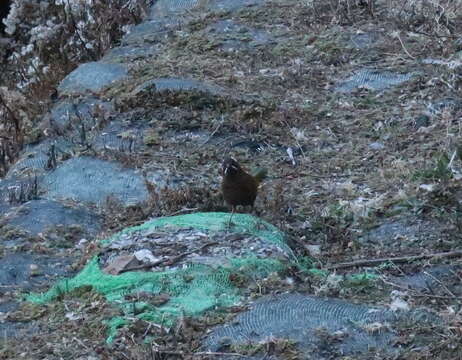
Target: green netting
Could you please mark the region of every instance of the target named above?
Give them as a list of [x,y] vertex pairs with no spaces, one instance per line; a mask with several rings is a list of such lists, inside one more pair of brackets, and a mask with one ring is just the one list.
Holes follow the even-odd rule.
[[[230,280],[230,275],[238,273],[255,279],[284,269],[286,265],[278,260],[248,256],[244,258],[230,258],[224,265],[217,268],[199,264],[188,265],[184,268],[159,272],[128,272],[117,275],[106,274],[100,269],[98,257],[94,257],[76,277],[60,281],[46,293],[29,295],[27,300],[38,303],[45,303],[64,293],[83,286],[91,285],[94,290],[102,294],[110,301],[119,304],[124,314],[151,321],[161,322],[168,325],[173,324],[176,318],[183,315],[196,316],[202,314],[206,311],[236,304],[240,299],[240,290]],[[198,213],[155,219],[136,227],[128,228],[103,242],[108,242],[118,239],[121,235],[140,230],[164,228],[193,228],[212,231],[222,231],[227,228],[230,213]],[[292,253],[284,241],[284,236],[276,227],[255,217],[245,214],[234,214],[230,231],[247,233],[279,246],[292,258]],[[124,300],[126,295],[140,293],[165,294],[170,295],[170,300],[162,306],[157,306],[141,301],[136,302]],[[111,341],[116,328],[127,322],[122,318],[115,318],[108,321]]]

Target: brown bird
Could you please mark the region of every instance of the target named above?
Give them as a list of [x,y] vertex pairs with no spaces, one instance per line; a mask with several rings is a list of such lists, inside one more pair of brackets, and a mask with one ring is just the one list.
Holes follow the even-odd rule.
[[251,175],[242,169],[238,162],[231,158],[226,158],[222,165],[222,174],[223,178],[221,188],[222,186],[222,191],[225,202],[232,208],[232,214],[238,205],[246,206],[251,205],[253,210],[254,203],[257,195],[259,185],[266,176],[267,172],[265,169],[259,170],[255,175]]

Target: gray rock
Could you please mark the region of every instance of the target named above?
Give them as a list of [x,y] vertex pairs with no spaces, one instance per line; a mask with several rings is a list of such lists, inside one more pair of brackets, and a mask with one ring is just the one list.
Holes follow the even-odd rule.
[[379,142],[374,142],[369,144],[369,148],[371,148],[373,150],[383,150],[385,147],[385,145]]
[[154,45],[150,46],[138,46],[129,45],[125,46],[116,47],[108,51],[105,55],[100,61],[103,62],[113,63],[126,62],[141,58],[146,58],[150,57],[159,53],[158,47]]
[[27,146],[22,152],[19,158],[13,166],[9,170],[6,176],[6,179],[24,178],[29,177],[39,176],[45,173],[48,169],[52,145],[54,146],[55,156],[58,159],[66,154],[70,154],[72,145],[68,141],[61,137],[60,138],[43,140],[40,144]]
[[458,37],[457,39],[453,40],[453,44],[455,51],[461,51],[462,49],[462,37]]
[[430,123],[430,118],[428,115],[422,114],[416,118],[415,123],[415,128],[418,129],[422,127],[426,127],[430,126],[431,122]]
[[178,29],[179,27],[184,21],[182,18],[180,21],[172,21],[172,19],[157,19],[143,22],[130,28],[130,30],[122,39],[122,43],[126,46],[138,44],[151,43],[160,42],[168,38],[169,33],[174,30]]
[[273,40],[270,34],[265,31],[250,28],[246,26],[237,23],[232,20],[228,19],[226,20],[221,20],[207,27],[206,31],[210,37],[213,37],[213,39],[220,42],[219,47],[225,51],[229,51],[241,49],[246,49],[266,44]]
[[444,111],[448,111],[452,113],[458,112],[458,111],[462,110],[462,101],[461,99],[453,98],[444,98],[429,104],[427,108],[427,109],[431,114],[435,115],[440,113]]
[[[4,254],[0,259],[0,288],[4,291],[30,291],[33,289],[42,288],[62,277],[71,275],[72,271],[69,271],[69,266],[73,260],[70,256],[63,257],[43,255],[33,255],[25,253]],[[33,320],[23,323],[6,320],[0,322],[0,332],[4,338],[17,337],[27,334],[38,333],[39,329]],[[17,311],[19,304],[16,300],[0,303],[0,312],[4,312]],[[36,267],[37,271],[31,271],[31,267]]]
[[453,296],[448,292],[448,288],[452,294],[459,296],[462,294],[462,284],[460,280],[460,273],[462,269],[461,265],[441,265],[428,268],[411,275],[397,276],[389,278],[394,283],[418,291],[431,294],[437,293],[438,294],[445,294],[448,296]]
[[374,45],[376,43],[379,38],[379,36],[377,32],[364,32],[366,33],[355,34],[351,35],[349,40],[352,47],[353,47],[357,49],[367,49]]
[[6,178],[9,179],[16,177],[22,177],[25,175],[37,175],[44,172],[47,166],[49,156],[48,155],[48,151],[50,147],[50,144],[39,144],[41,145],[30,147],[28,150],[24,151],[22,155],[16,162],[9,170],[7,174]]
[[174,189],[179,188],[179,186],[183,184],[183,179],[177,176],[171,176],[168,172],[161,170],[150,170],[146,172],[146,181],[154,185],[157,190],[158,191],[163,188],[169,187],[167,188]]
[[[14,253],[5,255],[0,258],[0,267],[3,271],[0,271],[0,285],[4,288],[10,287],[14,288],[18,287],[22,289],[27,290],[49,284],[54,279],[71,274],[67,268],[71,263],[73,259],[69,257],[62,257],[43,255],[33,255],[25,253]],[[37,265],[37,271],[33,275],[31,271],[31,265]]]
[[[240,314],[229,323],[218,326],[208,335],[204,342],[204,346],[207,350],[219,351],[222,345],[222,338],[236,345],[249,343],[257,343],[271,337],[282,339],[289,339],[297,342],[297,347],[304,352],[310,351],[317,359],[331,358],[332,354],[352,355],[357,354],[367,354],[370,349],[391,353],[397,352],[390,344],[394,336],[392,332],[386,326],[396,318],[396,314],[384,308],[373,308],[369,306],[349,303],[345,301],[333,299],[325,299],[297,294],[284,294],[286,295],[268,296],[258,300],[250,306],[249,310]],[[344,334],[339,336],[337,341],[326,341],[320,334],[321,329],[325,330],[326,334]],[[384,325],[376,331],[368,331],[368,327],[375,323]]]
[[59,126],[64,128],[64,127],[68,126],[73,118],[86,123],[93,123],[90,125],[95,125],[96,117],[94,112],[100,111],[109,112],[114,110],[113,104],[109,102],[101,100],[92,96],[91,96],[78,100],[78,103],[67,99],[56,104],[51,111],[51,120]]
[[403,222],[398,221],[394,222],[385,223],[369,231],[369,232],[359,239],[360,242],[364,244],[369,243],[379,245],[388,246],[392,244],[397,237],[406,237],[411,239],[415,239],[419,230],[419,225],[416,224],[412,225],[408,225]]
[[202,0],[158,0],[155,5],[151,9],[150,18],[153,18],[167,16],[171,16],[183,14],[187,11],[202,7],[206,11],[235,11],[244,7],[261,4],[267,0],[211,0],[206,1]]
[[12,210],[5,216],[1,220],[8,224],[28,232],[32,235],[36,235],[52,227],[63,226],[67,228],[74,225],[80,226],[82,230],[82,236],[89,237],[94,237],[101,229],[101,219],[97,215],[82,207],[72,207],[50,200],[32,200]]
[[390,219],[389,221],[384,223],[377,227],[368,231],[360,238],[358,240],[361,244],[366,245],[386,247],[392,246],[395,251],[397,251],[402,248],[406,248],[424,245],[434,243],[437,239],[441,239],[442,234],[448,233],[445,224],[441,224],[435,221],[426,221],[411,219],[401,219],[397,221]]
[[82,94],[88,91],[93,92],[98,92],[115,82],[127,78],[128,72],[125,66],[118,64],[113,64],[98,62],[91,62],[89,63],[81,64],[80,66],[64,78],[58,88],[59,93],[62,95]]
[[[8,338],[24,336],[24,334],[30,334],[38,332],[38,329],[33,322],[23,323],[25,322],[16,322],[5,320],[0,322],[0,332],[4,338]],[[9,312],[18,311],[19,303],[15,301],[9,301],[7,302],[0,302],[0,314]]]
[[263,4],[267,1],[265,0],[236,0],[232,1],[226,0],[209,0],[209,5],[210,10],[215,11],[236,11],[242,8],[247,7]]
[[45,192],[44,197],[50,199],[71,199],[79,202],[88,203],[102,204],[108,197],[112,197],[120,201],[123,205],[128,206],[138,204],[147,200],[149,196],[143,177],[133,170],[124,168],[119,164],[88,157],[81,157],[71,159],[62,164],[55,170],[46,175],[43,181],[42,186]]
[[197,8],[206,11],[235,11],[243,7],[264,3],[266,0],[236,0],[232,1],[226,0],[214,0],[210,1],[194,0],[158,0],[151,9],[148,22],[146,21],[134,26],[130,29],[129,33],[124,36],[122,40],[122,44],[129,45],[144,43],[149,42],[149,43],[158,42],[167,39],[170,32],[177,30],[188,21],[187,12]]
[[199,81],[190,79],[172,78],[160,78],[147,81],[135,88],[134,94],[147,91],[152,92],[173,91],[171,92],[192,91],[205,93],[209,93],[211,95],[224,95],[225,91],[217,86],[203,83]]
[[[143,138],[145,127],[132,124],[127,125],[120,121],[113,119],[94,139],[92,142],[92,148],[98,151],[111,150],[120,152],[129,153],[141,151],[144,147],[144,143]],[[125,132],[131,135],[123,136],[121,135]]]
[[151,9],[151,15],[150,13],[151,18],[158,17],[166,16],[184,13],[185,11],[193,9],[199,6],[204,2],[200,0],[158,0]]
[[38,189],[39,177],[30,176],[23,178],[14,177],[6,179],[0,179],[0,210],[7,211],[15,204],[38,198]]
[[360,88],[366,88],[370,90],[382,90],[392,86],[398,85],[409,80],[413,77],[413,74],[401,74],[378,70],[363,69],[341,82],[335,87],[335,91],[339,92],[348,93]]

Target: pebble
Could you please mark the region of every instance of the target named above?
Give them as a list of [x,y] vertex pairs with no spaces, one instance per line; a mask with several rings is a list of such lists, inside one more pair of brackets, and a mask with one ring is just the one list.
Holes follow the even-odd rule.
[[374,143],[369,144],[369,148],[373,149],[374,150],[381,150],[385,148],[385,145],[381,144],[383,143],[376,142],[372,142]]

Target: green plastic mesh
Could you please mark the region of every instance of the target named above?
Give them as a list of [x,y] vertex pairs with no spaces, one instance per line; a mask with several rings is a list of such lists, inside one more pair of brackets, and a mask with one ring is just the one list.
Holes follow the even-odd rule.
[[[132,271],[115,275],[106,274],[100,269],[98,257],[94,257],[81,272],[72,278],[61,280],[46,293],[29,295],[27,300],[38,303],[45,303],[64,293],[80,287],[90,285],[96,291],[104,295],[108,301],[118,304],[126,315],[150,321],[160,322],[166,325],[172,325],[179,316],[198,316],[207,311],[235,305],[240,299],[240,290],[230,280],[232,274],[238,273],[255,279],[266,276],[272,272],[282,271],[287,266],[278,260],[248,256],[244,258],[230,258],[224,265],[217,268],[199,264],[192,264],[180,269],[157,272]],[[154,219],[139,226],[128,228],[110,238],[103,241],[103,244],[117,239],[123,234],[146,229],[156,229],[164,227],[185,228],[192,228],[211,231],[223,231],[228,225],[230,213],[198,213]],[[276,227],[255,217],[245,214],[234,214],[231,228],[232,232],[242,232],[257,236],[270,243],[278,245],[282,249],[293,259],[293,255],[284,240],[284,236]],[[168,302],[161,306],[157,306],[141,301],[136,302],[124,300],[126,295],[140,293],[167,294],[171,297]],[[108,320],[109,334],[108,342],[112,340],[117,328],[127,322],[122,316]]]

